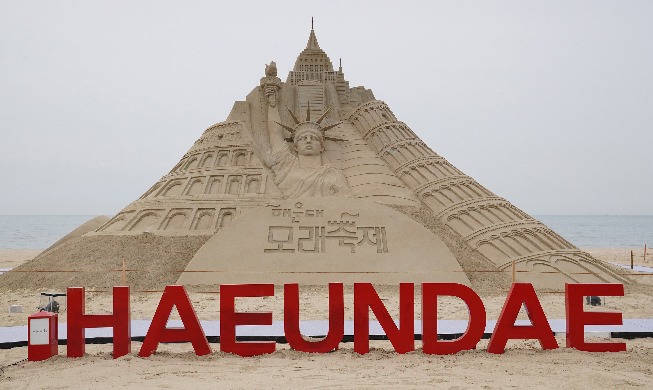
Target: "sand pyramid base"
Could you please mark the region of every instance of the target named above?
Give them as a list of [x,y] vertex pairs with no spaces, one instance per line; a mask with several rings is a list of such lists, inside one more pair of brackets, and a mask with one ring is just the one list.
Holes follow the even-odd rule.
[[126,259],[127,273],[127,284],[134,290],[162,289],[166,285],[174,284],[192,257],[210,236],[189,236],[167,237],[144,233],[139,235],[125,236],[103,235],[97,236],[83,236],[71,239],[13,270],[0,276],[0,289],[6,290],[29,289],[63,289],[73,286],[104,289],[121,284],[122,259]]

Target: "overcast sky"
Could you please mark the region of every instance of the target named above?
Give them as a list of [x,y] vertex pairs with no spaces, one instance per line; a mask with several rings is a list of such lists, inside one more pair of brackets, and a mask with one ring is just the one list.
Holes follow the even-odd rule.
[[336,66],[340,57],[350,86],[367,86],[434,150],[489,189],[531,214],[653,214],[653,1],[513,1],[377,2],[340,1],[316,2],[300,1],[223,2],[107,1],[0,1],[0,214],[115,214],[170,170],[207,127],[226,118],[235,100],[243,100],[263,75],[265,63],[275,60],[283,81],[306,43],[313,15],[318,41]]

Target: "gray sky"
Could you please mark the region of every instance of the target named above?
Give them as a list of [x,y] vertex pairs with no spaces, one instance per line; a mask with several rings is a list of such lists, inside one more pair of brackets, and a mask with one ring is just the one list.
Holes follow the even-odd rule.
[[269,1],[254,2],[74,1],[0,1],[0,214],[115,214],[169,171],[208,126],[226,119],[234,101],[244,98],[263,76],[264,64],[276,60],[283,81],[307,41],[312,15],[319,43],[335,64],[342,57],[344,74],[352,86],[365,85],[434,150],[498,195],[503,196],[530,214],[653,214],[653,1],[548,1],[352,2],[330,1],[321,3]]

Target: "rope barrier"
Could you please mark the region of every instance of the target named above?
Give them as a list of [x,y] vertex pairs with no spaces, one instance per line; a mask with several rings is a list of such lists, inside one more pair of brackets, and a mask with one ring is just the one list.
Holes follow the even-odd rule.
[[[162,294],[165,290],[131,290],[131,293],[155,293]],[[221,293],[218,291],[189,291],[190,294],[215,294],[217,295]],[[563,291],[538,291],[537,294],[558,294],[563,295],[566,293]],[[86,290],[85,293],[111,293],[111,290]],[[502,290],[507,293],[509,290]]]
[[[131,290],[132,293],[163,293],[165,290]],[[190,294],[219,294],[219,291],[189,291]],[[538,291],[537,294],[559,294],[563,295],[566,293],[563,291]],[[86,293],[111,293],[111,290],[85,290]],[[503,291],[508,292],[508,289]]]
[[5,369],[28,361],[27,357],[26,359],[23,359],[14,363],[8,364],[9,365],[0,366],[0,376],[2,376],[4,375],[4,371]]
[[[277,274],[406,274],[443,273],[505,273],[509,270],[442,270],[430,272],[425,272],[421,271],[417,272],[407,271],[400,272],[392,271],[279,271],[275,272],[263,271],[259,272],[253,271],[217,270],[172,270],[150,269],[133,269],[81,270],[66,270],[40,269],[38,270],[12,270],[5,272],[22,273],[95,273],[118,272],[142,272],[165,273],[224,273],[233,272],[249,274],[268,274],[272,273]],[[589,275],[600,274],[603,272],[575,272],[547,271],[515,270],[516,273],[558,274],[577,275]],[[620,273],[614,272],[613,275],[630,276],[652,276],[653,272],[649,273]]]
[[[130,290],[130,292],[135,293],[162,293],[165,291],[163,290]],[[196,294],[219,294],[219,291],[189,291],[189,293]],[[85,290],[86,293],[110,293],[113,291],[109,290]]]

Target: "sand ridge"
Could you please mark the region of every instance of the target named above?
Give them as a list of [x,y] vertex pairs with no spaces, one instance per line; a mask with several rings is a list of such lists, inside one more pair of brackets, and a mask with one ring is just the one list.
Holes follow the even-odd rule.
[[[0,290],[13,290],[31,288],[65,289],[70,286],[80,286],[100,288],[107,288],[121,284],[122,259],[126,259],[126,268],[139,272],[127,272],[127,283],[135,288],[144,290],[161,288],[166,285],[175,283],[184,267],[210,236],[189,236],[167,237],[144,233],[139,235],[119,236],[84,236],[72,238],[53,248],[7,273],[0,275]],[[54,269],[55,272],[42,272]]]

